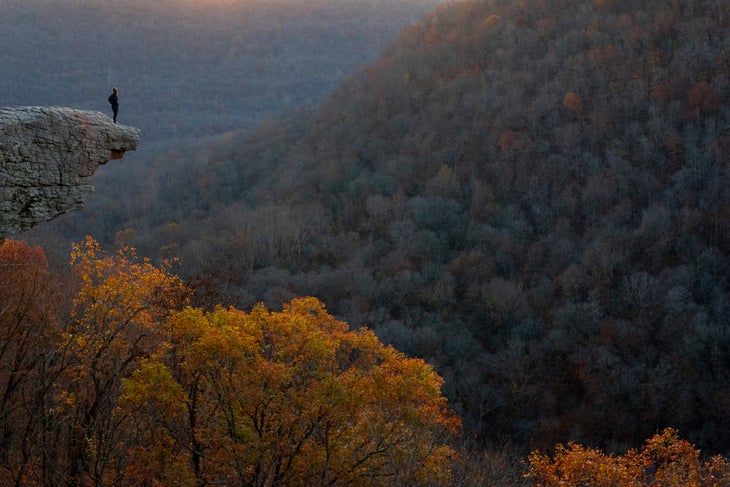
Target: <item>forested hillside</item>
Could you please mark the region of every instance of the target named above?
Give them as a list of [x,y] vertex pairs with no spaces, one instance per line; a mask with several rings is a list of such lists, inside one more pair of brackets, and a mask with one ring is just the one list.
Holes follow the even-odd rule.
[[[239,132],[167,154],[144,169],[143,182],[123,198],[78,218],[119,244],[134,244],[144,255],[180,258],[182,276],[196,287],[195,303],[202,306],[231,301],[244,308],[262,300],[273,308],[300,294],[317,296],[334,315],[354,325],[370,325],[380,338],[412,356],[425,357],[445,380],[444,391],[461,416],[465,431],[485,440],[507,439],[523,446],[574,440],[610,447],[633,445],[670,425],[707,453],[730,450],[730,310],[728,273],[730,242],[730,84],[730,3],[726,0],[498,0],[449,3],[406,30],[384,52],[379,62],[352,74],[316,112],[267,121],[253,133]],[[107,227],[103,215],[114,215]]]

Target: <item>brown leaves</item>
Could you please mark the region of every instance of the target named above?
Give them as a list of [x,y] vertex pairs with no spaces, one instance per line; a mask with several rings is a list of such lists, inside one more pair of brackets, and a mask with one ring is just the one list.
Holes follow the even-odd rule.
[[568,91],[563,100],[563,106],[571,111],[576,115],[581,115],[583,112],[583,104],[582,99],[579,95],[572,91]]
[[720,98],[714,92],[711,85],[706,81],[703,80],[694,84],[691,88],[688,94],[688,113],[693,116],[698,116],[701,114],[711,113],[718,109],[720,105]]
[[41,249],[29,247],[25,242],[6,240],[0,243],[0,479],[29,485],[38,471],[36,444],[43,445],[43,439],[38,434],[44,412],[42,405],[48,391],[48,381],[57,369],[51,361],[53,355],[53,346],[58,337],[59,331],[57,319],[60,295],[54,281],[49,274],[45,256]]

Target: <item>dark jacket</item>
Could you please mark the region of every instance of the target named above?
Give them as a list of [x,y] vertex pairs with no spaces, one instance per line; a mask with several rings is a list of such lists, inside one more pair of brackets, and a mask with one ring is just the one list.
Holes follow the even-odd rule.
[[118,96],[115,94],[111,94],[108,99],[109,103],[113,106],[118,105]]

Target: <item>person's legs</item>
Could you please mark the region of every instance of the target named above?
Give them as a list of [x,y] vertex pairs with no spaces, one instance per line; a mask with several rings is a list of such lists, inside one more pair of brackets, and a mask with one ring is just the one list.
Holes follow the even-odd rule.
[[115,124],[117,122],[118,106],[114,106],[112,107],[113,111],[113,120]]

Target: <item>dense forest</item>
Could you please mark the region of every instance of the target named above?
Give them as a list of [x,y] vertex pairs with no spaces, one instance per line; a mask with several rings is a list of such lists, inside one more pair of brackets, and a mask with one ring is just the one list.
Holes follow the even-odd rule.
[[131,245],[156,262],[172,257],[180,259],[179,275],[193,288],[192,303],[206,310],[225,302],[247,310],[259,301],[274,309],[299,296],[316,296],[336,318],[372,328],[380,339],[410,356],[425,358],[444,379],[443,391],[462,420],[464,432],[483,444],[507,442],[525,450],[574,440],[615,451],[635,446],[666,427],[674,427],[707,454],[730,451],[730,310],[728,273],[730,242],[730,84],[730,3],[726,0],[554,0],[487,0],[448,3],[406,29],[384,50],[379,61],[354,73],[315,109],[268,120],[253,131],[232,132],[167,152],[133,175],[113,167],[97,181],[97,197],[85,211],[29,233],[28,238],[46,243],[92,231],[106,245]]
[[190,290],[171,271],[170,262],[155,266],[128,247],[107,253],[90,237],[72,247],[70,273],[51,271],[43,250],[20,241],[3,240],[0,249],[0,486],[86,486],[113,485],[294,487],[299,486],[425,487],[472,486],[611,487],[727,485],[730,480],[730,461],[719,455],[701,460],[700,451],[670,428],[649,438],[643,447],[618,456],[573,443],[555,446],[554,456],[534,450],[520,469],[511,455],[491,450],[483,452],[460,435],[461,423],[441,393],[443,382],[430,365],[383,345],[370,329],[353,329],[330,315],[316,298],[301,297],[284,304],[281,311],[271,311],[259,303],[248,312],[220,306],[209,312],[189,305]]

